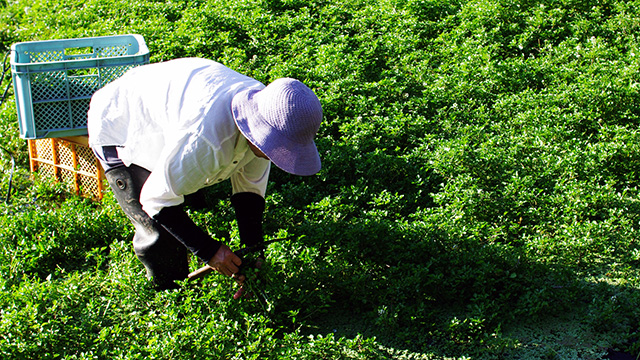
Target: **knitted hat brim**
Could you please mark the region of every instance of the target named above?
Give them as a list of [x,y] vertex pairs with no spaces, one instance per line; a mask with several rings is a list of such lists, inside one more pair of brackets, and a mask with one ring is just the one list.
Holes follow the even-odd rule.
[[321,160],[316,145],[313,141],[302,143],[291,140],[284,133],[270,125],[269,121],[260,112],[254,97],[260,90],[246,90],[235,95],[232,101],[232,112],[237,126],[244,137],[261,151],[278,167],[284,171],[295,175],[308,176],[318,173],[321,168]]

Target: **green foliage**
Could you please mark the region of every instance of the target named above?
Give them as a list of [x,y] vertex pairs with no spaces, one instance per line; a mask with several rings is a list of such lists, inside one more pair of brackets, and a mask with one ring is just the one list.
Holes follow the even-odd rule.
[[[6,50],[13,42],[130,33],[144,35],[154,62],[189,56],[210,57],[266,83],[283,76],[297,77],[314,89],[322,101],[325,118],[317,140],[324,168],[316,177],[296,178],[274,168],[268,194],[265,232],[271,237],[293,237],[268,248],[269,265],[263,270],[252,300],[231,303],[232,281],[215,276],[172,292],[154,294],[145,282],[142,269],[127,243],[133,231],[109,194],[99,205],[67,195],[58,187],[28,176],[25,142],[19,139],[11,97],[0,108],[1,145],[13,153],[18,161],[13,202],[2,205],[0,224],[1,323],[0,354],[17,358],[298,358],[488,358],[599,357],[607,347],[638,352],[638,309],[640,132],[638,126],[640,91],[638,1],[398,0],[344,2],[291,0],[199,1],[11,0],[0,10],[0,40]],[[209,207],[189,211],[196,222],[216,238],[238,244],[228,199],[229,187],[209,188],[204,194]],[[571,333],[559,338],[550,321],[572,317]],[[9,172],[8,157],[1,158],[3,192]]]

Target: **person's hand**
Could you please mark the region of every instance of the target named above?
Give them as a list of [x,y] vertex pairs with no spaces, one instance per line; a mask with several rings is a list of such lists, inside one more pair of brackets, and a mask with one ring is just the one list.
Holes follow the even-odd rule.
[[[248,293],[246,286],[242,282],[240,287],[234,295],[233,298],[236,300],[242,298],[247,298],[251,296],[252,295],[249,291]],[[255,263],[253,267],[255,268],[253,274],[255,276],[257,276],[265,261],[265,260],[264,256],[261,256],[257,258]],[[244,281],[246,278],[242,280]]]
[[231,250],[228,246],[223,244],[207,264],[209,266],[220,273],[227,276],[233,277],[241,286],[245,279],[244,275],[239,274],[235,275],[239,272],[239,267],[242,263],[242,259],[235,254]]

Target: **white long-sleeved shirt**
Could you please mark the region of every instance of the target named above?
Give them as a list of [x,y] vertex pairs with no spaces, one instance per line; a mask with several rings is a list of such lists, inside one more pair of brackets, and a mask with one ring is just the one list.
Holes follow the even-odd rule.
[[244,90],[265,88],[263,84],[211,60],[192,58],[187,58],[142,66],[131,70],[121,77],[96,92],[92,98],[88,115],[89,144],[93,148],[104,146],[117,146],[120,159],[127,165],[134,164],[150,170],[151,174],[142,189],[140,199],[143,209],[153,218],[162,208],[182,204],[185,195],[227,179],[231,180],[233,192],[251,192],[265,196],[270,168],[269,160],[256,157],[249,147],[246,139],[239,131],[232,116],[231,101],[234,95]]

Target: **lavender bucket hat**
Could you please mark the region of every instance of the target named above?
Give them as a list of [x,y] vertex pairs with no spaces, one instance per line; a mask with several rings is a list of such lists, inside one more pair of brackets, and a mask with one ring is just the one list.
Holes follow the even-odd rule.
[[298,80],[287,78],[279,78],[261,90],[249,90],[238,93],[232,100],[232,110],[235,121],[241,133],[277,166],[286,172],[303,176],[316,174],[321,169],[321,160],[314,139],[322,119],[322,108],[319,100],[312,90]]

